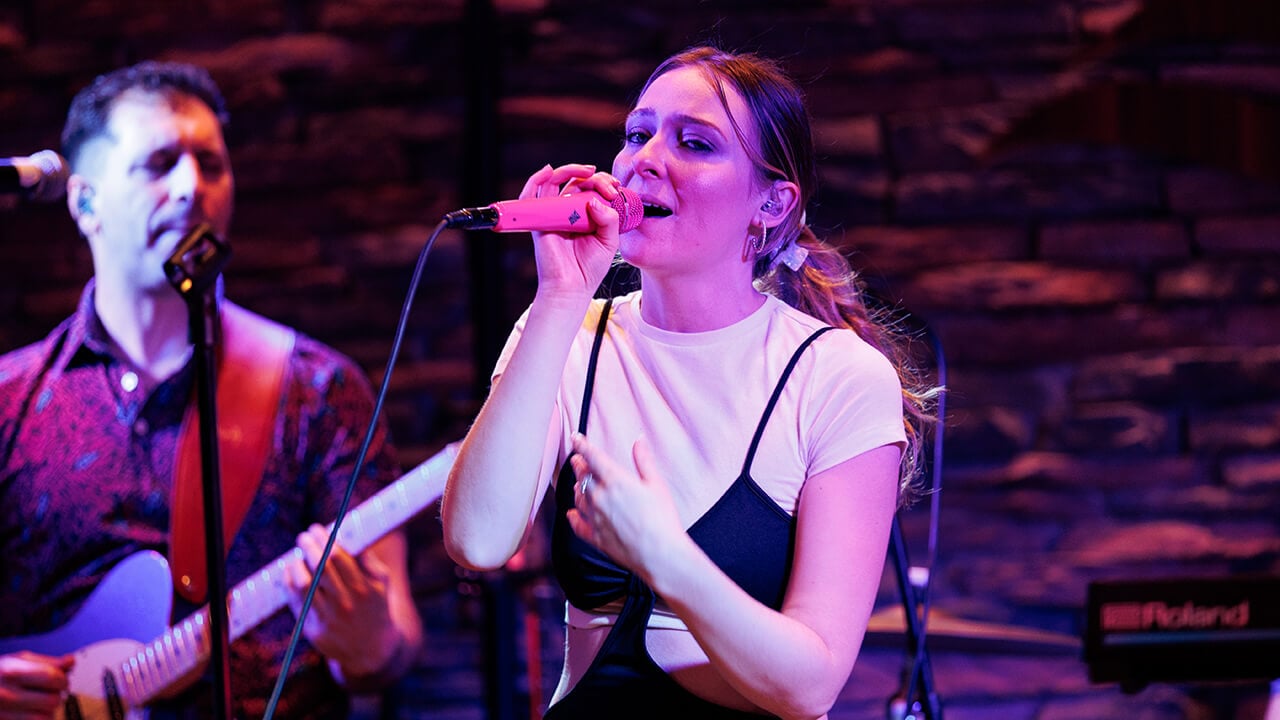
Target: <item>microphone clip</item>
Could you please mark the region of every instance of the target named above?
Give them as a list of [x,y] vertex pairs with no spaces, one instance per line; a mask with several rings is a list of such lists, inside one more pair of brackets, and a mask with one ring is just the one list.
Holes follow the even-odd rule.
[[164,271],[171,284],[183,297],[195,293],[202,293],[212,285],[230,258],[231,252],[230,245],[218,237],[209,225],[202,223],[190,231],[178,244],[174,252],[164,263]]

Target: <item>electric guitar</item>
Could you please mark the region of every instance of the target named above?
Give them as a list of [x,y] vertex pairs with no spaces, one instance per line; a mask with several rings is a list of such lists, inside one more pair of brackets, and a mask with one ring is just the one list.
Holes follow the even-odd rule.
[[[175,625],[167,628],[172,607],[172,582],[167,562],[158,552],[145,551],[129,556],[108,573],[69,623],[46,634],[0,639],[0,655],[26,650],[53,656],[75,653],[75,664],[69,674],[70,692],[60,719],[145,720],[145,705],[194,678],[210,656],[208,604]],[[453,443],[349,512],[338,532],[339,543],[354,556],[440,498],[449,472],[458,451]],[[303,556],[296,547],[236,585],[228,592],[228,633],[231,643],[288,604],[284,570],[287,564]]]

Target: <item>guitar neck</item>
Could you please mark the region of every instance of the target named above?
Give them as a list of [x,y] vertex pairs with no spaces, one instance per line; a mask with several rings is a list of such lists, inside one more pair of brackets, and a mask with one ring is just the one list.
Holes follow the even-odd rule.
[[[442,496],[447,475],[457,453],[456,444],[451,444],[432,457],[349,512],[338,529],[338,542],[352,555],[358,554]],[[132,704],[143,705],[198,668],[209,656],[209,609],[206,605],[147,645],[120,668],[125,680],[125,692]],[[233,642],[270,616],[287,605],[288,593],[284,571],[288,564],[302,558],[301,549],[294,548],[233,587],[227,597],[229,641]]]
[[[446,478],[457,450],[450,446],[366,500],[347,514],[338,530],[338,543],[353,555],[359,554],[388,533],[402,525],[441,496]],[[301,550],[295,547],[231,589],[228,598],[229,638],[234,641],[287,604],[287,591],[284,579],[285,568],[290,563],[303,558]],[[332,531],[335,523],[326,526]],[[207,606],[200,611],[207,614]]]

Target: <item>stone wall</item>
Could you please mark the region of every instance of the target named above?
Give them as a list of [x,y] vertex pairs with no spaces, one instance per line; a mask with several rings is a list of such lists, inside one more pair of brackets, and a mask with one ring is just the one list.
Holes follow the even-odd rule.
[[[464,178],[476,160],[463,152],[475,58],[488,56],[497,72],[484,88],[497,102],[495,199],[514,197],[525,175],[548,161],[610,164],[627,104],[654,63],[686,45],[708,40],[781,58],[809,91],[824,185],[809,220],[847,252],[876,296],[909,314],[926,365],[935,336],[946,360],[947,404],[932,601],[936,611],[933,675],[950,718],[1260,718],[1262,683],[1157,683],[1133,694],[1089,681],[1078,647],[1086,588],[1092,580],[1280,574],[1280,155],[1274,141],[1280,92],[1280,10],[1262,0],[834,0],[605,3],[563,0],[498,1],[483,46],[467,38],[463,0],[174,0],[10,0],[0,13],[0,156],[54,147],[70,95],[99,72],[146,57],[194,61],[209,68],[229,96],[233,119],[228,134],[239,188],[227,293],[352,355],[379,381],[416,257],[441,213],[465,205]],[[526,239],[491,237],[481,266],[475,241],[449,231],[430,254],[386,407],[406,468],[462,434],[478,405],[492,345],[531,297],[533,270]],[[517,603],[495,646],[523,658],[518,611],[530,606],[541,629],[541,683],[516,677],[502,695],[543,697],[556,676],[558,599],[540,575],[477,579],[457,574],[439,550],[436,520],[428,513],[413,522],[415,587],[427,617],[433,645],[387,707],[403,717],[483,717],[491,597]],[[35,340],[71,310],[92,265],[63,208],[0,199],[0,351]],[[903,663],[901,641],[875,632],[832,718],[879,718]],[[948,637],[948,617],[1042,632],[1039,643]],[[928,502],[901,516],[913,562],[928,559]],[[476,287],[494,288],[502,322],[490,328],[475,324]],[[886,573],[881,608],[898,603],[893,577]]]

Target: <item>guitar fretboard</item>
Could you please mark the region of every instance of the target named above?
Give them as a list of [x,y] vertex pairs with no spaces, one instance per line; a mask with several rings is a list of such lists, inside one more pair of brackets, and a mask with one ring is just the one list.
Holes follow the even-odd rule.
[[[432,457],[349,512],[338,531],[339,542],[350,554],[357,554],[437,500],[442,494],[447,476],[457,452],[456,444],[451,444]],[[121,665],[118,673],[123,696],[132,707],[142,706],[163,693],[168,687],[193,673],[210,656],[209,609],[206,605],[166,631]],[[231,643],[286,605],[288,594],[284,578],[287,564],[302,559],[301,549],[294,548],[233,587],[228,594],[228,633]]]

